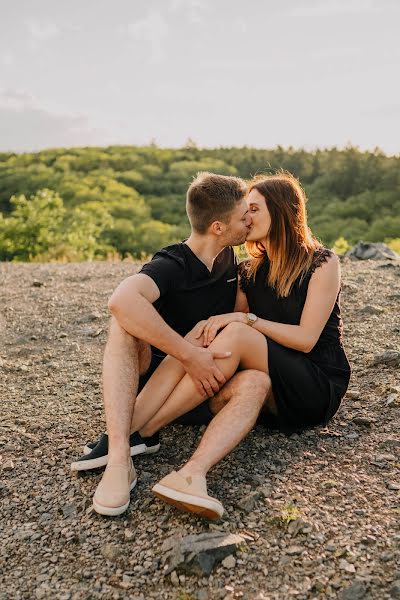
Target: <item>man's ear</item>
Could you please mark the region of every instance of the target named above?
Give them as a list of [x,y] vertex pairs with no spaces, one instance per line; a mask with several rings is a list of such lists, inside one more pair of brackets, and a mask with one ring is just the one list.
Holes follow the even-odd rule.
[[218,236],[222,235],[225,229],[225,225],[222,222],[218,221],[214,221],[209,227],[209,229],[210,233],[211,233]]

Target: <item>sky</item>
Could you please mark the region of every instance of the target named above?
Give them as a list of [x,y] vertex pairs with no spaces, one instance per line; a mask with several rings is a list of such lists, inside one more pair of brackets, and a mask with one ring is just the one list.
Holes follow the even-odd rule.
[[145,145],[155,141],[160,146],[181,147],[191,138],[201,147],[248,145],[269,148],[279,145],[307,148],[355,145],[363,149],[380,148],[388,154],[400,153],[400,0],[0,0],[0,151],[33,151],[51,147],[127,144]]

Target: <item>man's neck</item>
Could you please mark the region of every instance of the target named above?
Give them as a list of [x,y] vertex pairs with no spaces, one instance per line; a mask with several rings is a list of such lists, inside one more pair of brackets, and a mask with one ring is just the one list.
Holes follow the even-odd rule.
[[186,242],[185,242],[196,256],[203,262],[210,271],[212,270],[215,257],[222,251],[225,246],[220,243],[217,237],[205,235],[200,235],[192,232]]

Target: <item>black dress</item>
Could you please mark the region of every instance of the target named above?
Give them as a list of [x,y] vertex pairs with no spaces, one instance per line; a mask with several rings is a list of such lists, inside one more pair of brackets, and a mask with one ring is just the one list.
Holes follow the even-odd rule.
[[[315,346],[308,354],[281,345],[267,337],[269,373],[278,414],[264,413],[260,420],[270,427],[288,433],[298,432],[320,424],[325,425],[337,411],[348,386],[351,370],[342,342],[342,321],[340,315],[340,291],[332,312]],[[241,288],[246,294],[249,306],[249,311],[261,318],[276,322],[295,325],[299,324],[307,293],[309,282],[314,271],[333,253],[329,250],[321,248],[315,252],[312,266],[302,282],[296,281],[288,297],[282,298],[278,297],[274,289],[267,285],[269,261],[267,256],[257,272],[255,281],[247,276],[247,261],[240,264]]]

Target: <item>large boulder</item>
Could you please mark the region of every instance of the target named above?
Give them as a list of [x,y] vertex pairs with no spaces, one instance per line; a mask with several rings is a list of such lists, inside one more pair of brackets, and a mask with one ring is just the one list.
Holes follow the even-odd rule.
[[386,245],[387,244],[381,243],[373,243],[360,241],[344,255],[356,259],[364,260],[368,259],[377,260],[399,260],[400,256]]

